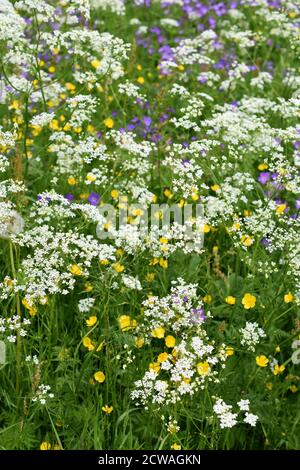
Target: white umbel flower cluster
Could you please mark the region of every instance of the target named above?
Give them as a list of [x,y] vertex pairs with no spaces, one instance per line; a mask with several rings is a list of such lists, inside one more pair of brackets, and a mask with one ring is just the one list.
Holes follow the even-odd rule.
[[245,327],[240,329],[239,331],[241,335],[241,345],[246,347],[247,350],[254,352],[256,347],[260,342],[261,338],[267,337],[263,329],[259,327],[259,325],[255,322],[246,322],[246,323]]
[[259,416],[249,412],[249,407],[250,403],[249,400],[241,399],[237,404],[239,409],[235,413],[233,410],[233,406],[226,404],[224,400],[218,397],[213,407],[213,410],[219,419],[221,429],[229,428],[233,427],[239,423],[240,413],[244,412],[243,422],[250,425],[250,426],[255,427]]

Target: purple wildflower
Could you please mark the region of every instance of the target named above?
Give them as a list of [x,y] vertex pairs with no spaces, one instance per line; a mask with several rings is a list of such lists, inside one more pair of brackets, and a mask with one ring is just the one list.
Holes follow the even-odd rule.
[[97,193],[93,192],[89,195],[88,200],[89,201],[91,205],[96,206],[100,203],[100,195]]

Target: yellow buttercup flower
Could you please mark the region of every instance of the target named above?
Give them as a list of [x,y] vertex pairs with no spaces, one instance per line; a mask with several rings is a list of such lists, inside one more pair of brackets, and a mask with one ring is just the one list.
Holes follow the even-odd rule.
[[23,300],[22,298],[22,304],[23,304],[25,308],[29,310],[31,307],[32,309],[32,305],[28,299],[24,298]]
[[162,327],[157,327],[157,328],[153,330],[151,334],[152,336],[152,337],[156,338],[161,339],[165,336],[165,329]]
[[118,319],[119,326],[123,332],[131,329],[135,329],[137,325],[137,324],[136,320],[132,319],[129,315],[121,315]]
[[162,353],[161,352],[158,356],[157,361],[158,363],[162,363],[168,360],[168,353],[166,352]]
[[9,109],[13,109],[15,110],[20,109],[20,105],[21,105],[19,101],[17,100],[13,100],[11,106],[10,104]]
[[117,189],[113,189],[111,192],[111,196],[113,199],[117,199],[119,195],[119,191]]
[[132,215],[135,217],[140,216],[144,214],[144,211],[142,209],[138,208],[133,208],[132,211]]
[[228,296],[225,298],[225,302],[230,305],[234,305],[236,302],[236,298],[232,296]]
[[22,298],[22,303],[26,309],[30,309],[31,307],[31,305],[28,300],[24,298],[23,300]]
[[208,304],[210,304],[212,301],[212,296],[210,294],[206,294],[203,298],[203,301]]
[[84,273],[83,272],[81,268],[81,267],[76,264],[74,264],[70,267],[70,271],[73,275],[80,276]]
[[211,227],[207,224],[204,224],[203,228],[202,226],[202,232],[205,233],[209,233],[211,231]]
[[103,122],[106,127],[110,129],[112,129],[114,126],[114,122],[112,118],[106,118]]
[[276,364],[273,370],[273,373],[275,376],[280,374],[284,372],[285,368],[285,366],[283,365]]
[[[37,136],[38,136],[42,129],[42,127],[37,125],[33,125],[35,126],[32,126],[33,130],[32,133],[34,137]],[[48,149],[49,153],[51,150],[51,146],[49,146]]]
[[111,406],[106,405],[102,407],[102,411],[107,414],[109,414],[113,411],[113,407]]
[[86,321],[86,325],[90,327],[94,326],[97,322],[97,317],[95,316],[90,316]]
[[112,266],[114,270],[118,273],[120,273],[124,271],[125,267],[123,265],[118,262],[116,264],[115,262]]
[[262,163],[258,165],[258,169],[259,171],[263,171],[267,169],[268,167],[268,165],[264,163]]
[[77,181],[73,176],[70,176],[68,179],[68,184],[72,186],[72,185],[76,185]]
[[66,81],[65,86],[68,91],[74,91],[76,90],[76,86],[73,84],[69,82],[67,82]]
[[237,222],[236,222],[232,225],[232,229],[236,231],[240,230],[241,226],[241,224]]
[[261,355],[256,357],[256,364],[260,367],[266,367],[268,365],[269,361],[269,360],[265,355]]
[[90,338],[88,337],[84,337],[82,341],[84,346],[85,347],[90,351],[94,350],[95,348],[95,347]]
[[162,268],[167,269],[168,267],[168,260],[163,258],[160,258],[159,260],[159,264]]
[[174,443],[173,445],[172,443],[171,449],[174,450],[181,450],[181,445],[180,445],[176,443]]
[[93,291],[93,287],[91,283],[90,282],[86,282],[84,286],[85,287],[84,291],[85,289],[85,292],[89,292]]
[[91,64],[93,68],[98,69],[100,67],[101,63],[102,62],[97,59],[95,59],[91,61]]
[[158,220],[161,220],[162,218],[162,211],[157,211],[154,213],[154,217]]
[[284,204],[279,204],[276,208],[276,213],[278,214],[282,214],[285,210],[287,206],[285,205],[287,204],[282,203]]
[[94,175],[90,174],[89,173],[86,177],[86,181],[93,182],[97,179],[96,178]]
[[203,376],[208,374],[210,370],[210,366],[208,362],[201,362],[197,364],[197,371],[199,375]]
[[285,303],[289,303],[293,302],[294,298],[294,297],[291,292],[288,292],[288,294],[285,294],[284,297],[284,301]]
[[51,444],[49,442],[43,441],[40,445],[40,450],[50,450],[51,448]]
[[169,199],[171,199],[173,197],[173,193],[169,190],[171,189],[166,188],[164,191],[164,195]]
[[252,245],[254,241],[253,240],[249,235],[244,235],[241,237],[241,241],[244,246],[248,247]]
[[176,339],[171,335],[167,335],[165,339],[165,343],[168,348],[172,348],[174,347],[176,343]]
[[35,316],[37,313],[37,308],[35,307],[31,307],[29,310],[30,317],[31,316]]
[[135,340],[135,345],[138,349],[142,348],[145,342],[144,338],[142,337],[137,337]]
[[87,128],[87,132],[90,133],[94,133],[95,131],[95,129],[93,125],[89,124],[88,124]]
[[155,371],[153,372],[159,373],[160,369],[160,364],[156,362],[152,363],[149,364],[149,370],[151,371]]
[[256,297],[253,295],[249,293],[245,293],[245,294],[242,300],[242,303],[245,309],[250,309],[255,307],[256,301]]
[[37,312],[37,308],[26,299],[22,299],[22,303],[24,306],[29,312],[30,316],[35,316]]
[[137,82],[140,84],[144,84],[145,82],[145,81],[144,77],[140,76],[137,78]]
[[225,353],[227,357],[229,357],[233,355],[234,355],[234,348],[229,346],[225,348]]
[[105,374],[101,371],[97,371],[94,375],[94,379],[99,383],[103,383],[104,382],[106,377],[105,378]]
[[63,128],[64,131],[68,131],[72,128],[71,127],[70,123],[66,123]]
[[56,131],[54,130],[59,130],[59,121],[57,119],[53,119],[49,124],[50,129]]

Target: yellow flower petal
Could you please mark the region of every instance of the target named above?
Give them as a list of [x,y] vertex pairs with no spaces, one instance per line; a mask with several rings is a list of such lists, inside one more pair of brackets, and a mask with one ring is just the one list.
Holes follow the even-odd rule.
[[95,316],[90,316],[86,321],[86,325],[90,327],[91,327],[97,323],[97,317]]
[[99,383],[103,383],[104,382],[106,377],[105,378],[105,374],[101,371],[97,371],[94,375],[94,379]]
[[245,309],[250,309],[255,307],[256,301],[256,297],[253,295],[249,293],[245,293],[245,294],[242,300],[242,303]]
[[269,363],[269,359],[264,355],[261,355],[256,357],[256,364],[260,367],[267,367],[268,363]]

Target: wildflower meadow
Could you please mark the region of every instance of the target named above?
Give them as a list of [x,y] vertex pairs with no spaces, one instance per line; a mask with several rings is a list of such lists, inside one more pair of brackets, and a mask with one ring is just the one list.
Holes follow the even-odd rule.
[[300,450],[300,0],[0,0],[0,450]]

